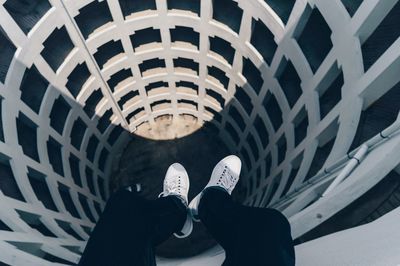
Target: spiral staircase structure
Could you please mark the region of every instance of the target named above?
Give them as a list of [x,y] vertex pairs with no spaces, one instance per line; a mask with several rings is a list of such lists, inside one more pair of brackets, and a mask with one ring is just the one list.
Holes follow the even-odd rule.
[[[294,239],[300,238],[344,210],[385,178],[399,180],[400,146],[399,128],[400,92],[400,1],[394,0],[189,0],[0,0],[0,265],[71,265],[78,262],[91,231],[99,217],[111,192],[108,185],[119,159],[131,136],[143,126],[152,127],[163,117],[177,118],[190,115],[201,126],[209,128],[233,152],[243,159],[242,185],[245,205],[260,207],[273,207],[282,211],[291,221]],[[364,219],[364,223],[374,220],[400,205],[397,189],[393,189]]]

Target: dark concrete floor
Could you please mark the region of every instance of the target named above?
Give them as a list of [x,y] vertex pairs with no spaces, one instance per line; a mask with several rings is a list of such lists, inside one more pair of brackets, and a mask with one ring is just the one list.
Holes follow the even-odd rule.
[[[141,184],[143,188],[142,195],[146,198],[151,199],[155,199],[162,190],[163,180],[168,167],[174,162],[178,162],[184,165],[190,177],[190,181],[189,202],[207,184],[213,168],[218,161],[229,154],[228,149],[215,133],[206,126],[201,127],[189,119],[173,122],[167,119],[161,121],[152,129],[147,125],[144,130],[137,130],[142,136],[145,131],[151,132],[150,139],[135,135],[132,140],[126,148],[120,161],[118,172],[115,173],[110,185],[112,190],[137,183]],[[169,240],[157,248],[157,254],[164,257],[186,257],[195,255],[217,244],[201,223],[195,223],[194,231],[188,238],[182,239],[178,239],[172,236]],[[239,184],[234,197],[239,200],[242,194]],[[183,130],[187,136],[178,138],[167,139],[171,136],[179,136]],[[153,138],[168,138],[165,140],[157,140]],[[189,125],[187,127],[181,124]],[[191,131],[197,130],[190,134]]]

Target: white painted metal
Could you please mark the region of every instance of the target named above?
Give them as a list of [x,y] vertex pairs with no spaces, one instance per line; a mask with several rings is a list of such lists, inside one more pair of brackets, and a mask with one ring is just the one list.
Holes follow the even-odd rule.
[[[201,0],[200,16],[188,11],[169,10],[167,0],[156,0],[156,9],[124,17],[118,0],[101,1],[107,3],[113,20],[102,26],[84,40],[73,18],[79,14],[79,10],[94,0],[49,0],[52,7],[37,23],[28,34],[24,33],[4,7],[5,0],[0,0],[0,23],[2,31],[17,49],[9,68],[4,84],[0,81],[1,113],[5,142],[0,142],[0,157],[9,159],[16,183],[27,202],[19,201],[0,193],[0,220],[10,228],[12,232],[0,231],[0,261],[12,265],[52,265],[39,257],[45,252],[74,264],[79,258],[79,254],[64,247],[70,246],[82,251],[86,244],[65,231],[56,223],[56,219],[70,223],[77,235],[86,240],[88,235],[81,226],[92,228],[95,224],[89,220],[79,201],[79,193],[88,198],[90,211],[98,218],[93,202],[98,202],[103,208],[106,200],[101,198],[99,184],[95,184],[95,195],[89,192],[87,180],[82,177],[82,188],[74,183],[68,161],[71,153],[81,161],[79,172],[84,178],[86,166],[92,169],[95,177],[104,179],[107,184],[113,161],[117,161],[124,145],[130,138],[125,132],[115,145],[110,145],[107,140],[115,126],[121,125],[131,132],[143,122],[153,123],[157,116],[167,114],[176,116],[183,113],[193,114],[202,122],[211,121],[217,128],[221,137],[235,154],[248,154],[250,166],[244,165],[243,181],[248,190],[246,204],[258,206],[270,198],[269,206],[282,210],[289,217],[296,237],[310,230],[357,198],[374,185],[398,164],[400,119],[367,142],[360,148],[348,153],[359,123],[361,112],[376,101],[400,81],[400,39],[396,40],[368,71],[364,71],[361,47],[398,0],[381,1],[373,0],[364,1],[352,18],[340,0],[297,0],[286,25],[264,0],[234,0],[243,11],[239,32],[234,32],[227,26],[213,19],[213,0]],[[294,37],[298,25],[304,24],[303,12],[311,8],[318,8],[332,31],[331,39],[333,47],[315,74]],[[34,65],[50,84],[38,114],[21,101],[20,87],[25,70]],[[43,44],[55,29],[65,26],[75,47],[57,70],[53,71],[42,55]],[[20,111],[37,125],[37,141],[40,164],[24,154],[17,138],[18,134],[15,121]],[[343,71],[344,81],[339,102],[322,120],[320,116],[319,95],[321,88],[328,86],[331,70],[336,66]],[[276,75],[283,60],[291,60],[301,80],[302,95],[294,106],[290,107]],[[266,63],[257,49],[251,45],[252,23],[257,19],[270,29],[278,46],[270,65]],[[58,211],[48,210],[36,196],[28,179],[28,167],[37,170],[46,176],[45,180]],[[66,121],[63,135],[56,132],[50,125],[49,115],[54,102],[61,94],[71,106],[71,112]],[[121,40],[125,52],[113,58],[101,70],[92,55],[104,44],[112,40]],[[69,74],[80,63],[87,64],[91,75],[75,99],[66,87]],[[199,49],[184,43],[172,43],[169,30],[183,25],[192,28],[200,34]],[[161,42],[145,45],[135,52],[129,37],[137,31],[150,27],[161,30]],[[335,137],[335,142],[324,165],[316,175],[304,182],[317,148]],[[61,144],[65,178],[54,171],[45,145],[51,136]],[[259,93],[255,92],[242,73],[243,58],[248,58],[260,71],[264,83]],[[262,102],[268,93],[275,96],[282,113],[283,124],[275,130]],[[235,51],[232,65],[210,49],[209,37],[219,37],[229,42]],[[17,211],[30,212],[40,216],[40,220],[57,238],[45,237],[25,223]],[[82,141],[82,149],[78,150],[69,143],[74,122],[79,116],[88,127]],[[306,138],[295,146],[295,121],[304,106],[309,120]],[[91,93],[99,89],[103,92],[104,98],[97,107],[93,119],[88,118],[82,109]],[[110,77],[122,69],[131,69],[133,77],[123,82],[113,93],[107,83]],[[149,72],[142,76],[139,67],[142,62],[152,58],[163,58],[166,63],[165,69]],[[66,186],[81,219],[74,217],[67,211],[58,189],[59,184]],[[173,60],[179,57],[189,58],[199,63],[199,74],[173,67]],[[227,88],[208,74],[207,67],[219,67],[230,78]],[[175,83],[182,80],[193,82],[199,87],[197,95],[179,92]],[[167,82],[169,90],[148,96],[144,86],[157,81]],[[248,114],[243,105],[235,96],[237,87],[242,87],[249,97],[253,108]],[[96,129],[98,120],[110,108],[113,113],[110,126],[102,133]],[[92,134],[100,141],[93,162],[87,159],[86,151]],[[281,197],[290,175],[294,162],[302,157],[297,174],[287,194]],[[265,148],[254,124],[258,117],[268,132],[268,144]],[[111,152],[105,171],[101,171],[97,164],[103,147]],[[284,160],[279,164],[277,142],[285,134],[287,144]],[[132,90],[139,90],[139,101],[127,101],[121,108],[117,102]],[[226,104],[221,106],[206,95],[206,88],[221,94]],[[163,99],[171,99],[171,105],[164,109],[153,111],[150,104]],[[229,106],[235,106],[244,122],[243,129],[229,113]],[[178,100],[196,101],[197,110],[178,106]],[[365,158],[353,169],[354,162],[349,163],[349,158],[365,153]],[[127,116],[139,107],[144,107],[143,115],[127,120]],[[255,138],[256,155],[248,140],[249,133]],[[237,144],[227,129],[228,124],[238,136]],[[210,108],[222,116],[219,122],[206,108]],[[272,196],[272,187],[279,177],[279,186]],[[267,156],[271,157],[271,172],[266,166]],[[18,248],[10,243],[25,245],[26,250]]]

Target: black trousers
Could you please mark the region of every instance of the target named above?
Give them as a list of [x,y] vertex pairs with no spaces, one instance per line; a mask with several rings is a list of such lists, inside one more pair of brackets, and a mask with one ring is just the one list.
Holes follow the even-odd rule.
[[293,241],[291,236],[290,225],[285,216],[278,211],[273,209],[249,207],[238,204],[232,201],[231,196],[221,189],[209,188],[204,193],[199,205],[199,215],[202,222],[217,241],[224,249],[226,254],[226,258],[223,264],[225,266],[259,266],[290,266],[295,265],[295,257]]
[[[154,247],[166,240],[175,232],[181,229],[186,219],[186,207],[177,197],[171,196],[157,199],[153,201],[146,200],[134,193],[124,190],[118,192],[111,197],[89,240],[79,265],[84,266],[142,266],[155,265]],[[204,193],[199,206],[199,215],[203,223],[226,252],[225,266],[269,265],[274,266],[287,266],[295,264],[295,254],[288,221],[280,212],[272,209],[246,207],[233,202],[229,194],[218,188],[209,188]]]
[[173,233],[181,229],[186,219],[186,207],[179,198],[172,196],[164,197],[153,200],[147,200],[141,197],[136,193],[125,190],[121,190],[116,193],[109,199],[105,208],[91,235],[84,252],[78,265],[83,266],[151,266],[156,265],[155,260],[154,247],[168,239]]

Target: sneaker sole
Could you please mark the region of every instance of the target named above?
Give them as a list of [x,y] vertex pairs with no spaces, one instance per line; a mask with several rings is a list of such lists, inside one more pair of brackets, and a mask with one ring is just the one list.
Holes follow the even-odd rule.
[[187,217],[184,225],[180,233],[174,233],[174,235],[175,237],[180,239],[185,238],[189,236],[193,230],[193,224],[191,215],[188,213],[187,212]]
[[201,192],[194,198],[193,198],[189,205],[189,212],[191,216],[191,219],[195,222],[200,222],[200,219],[198,215],[198,206],[201,198],[202,192]]

